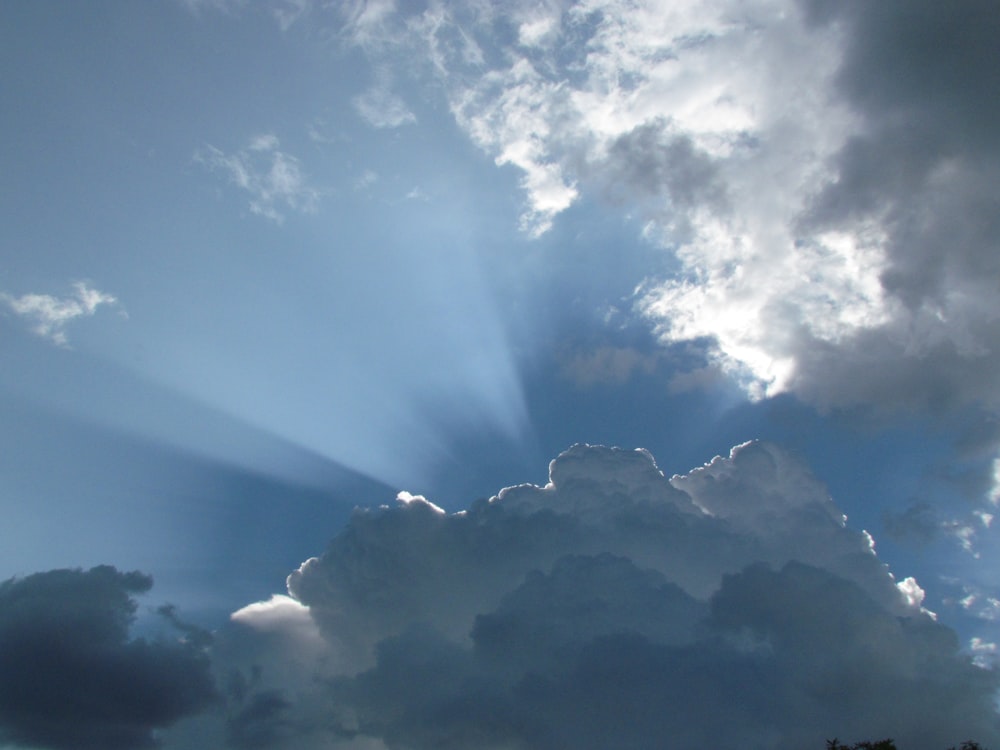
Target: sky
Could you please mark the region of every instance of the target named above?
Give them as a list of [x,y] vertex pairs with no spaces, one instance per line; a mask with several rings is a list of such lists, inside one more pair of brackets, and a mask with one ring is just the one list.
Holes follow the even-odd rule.
[[0,746],[5,750],[279,748],[539,750],[705,746],[787,750],[893,736],[902,750],[999,743],[1000,541],[993,523],[1000,497],[1000,22],[993,1],[863,0],[512,0],[174,0],[74,3],[43,0],[0,7],[0,509]]

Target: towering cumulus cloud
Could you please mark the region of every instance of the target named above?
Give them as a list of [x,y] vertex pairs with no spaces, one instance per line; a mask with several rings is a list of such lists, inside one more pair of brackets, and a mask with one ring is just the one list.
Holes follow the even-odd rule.
[[215,649],[219,670],[231,676],[225,735],[233,746],[287,748],[627,748],[692,747],[822,749],[827,738],[893,737],[906,750],[945,748],[971,736],[986,744],[1000,740],[993,700],[997,677],[959,654],[956,636],[920,606],[921,590],[912,578],[898,583],[877,557],[868,534],[850,528],[822,486],[794,459],[769,444],[747,443],[684,476],[664,477],[648,452],[575,445],[552,462],[547,486],[516,486],[450,515],[422,498],[402,493],[397,507],[357,513],[321,557],[308,560],[288,578],[289,594],[239,610]]

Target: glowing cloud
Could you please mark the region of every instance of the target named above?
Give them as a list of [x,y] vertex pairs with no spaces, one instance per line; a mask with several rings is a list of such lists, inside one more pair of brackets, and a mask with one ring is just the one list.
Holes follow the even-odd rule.
[[[253,713],[255,734],[270,737],[269,747],[497,748],[658,746],[666,736],[686,746],[758,747],[779,750],[814,746],[833,736],[892,736],[907,747],[943,747],[971,734],[988,743],[1000,736],[992,697],[998,677],[958,653],[957,638],[920,607],[923,592],[912,577],[898,583],[872,552],[867,534],[851,529],[809,470],[772,446],[750,442],[684,476],[663,477],[649,453],[577,445],[551,462],[549,484],[514,486],[451,516],[405,492],[396,506],[356,514],[323,555],[306,562],[288,578],[289,595],[239,610],[233,622],[251,627],[219,636],[227,646],[217,653],[217,668],[253,677],[234,703]],[[307,610],[328,650],[308,663],[291,659],[301,619]],[[268,623],[267,637],[253,635],[257,620]],[[991,653],[987,644],[973,645],[980,661]],[[252,712],[259,700],[272,708]]]

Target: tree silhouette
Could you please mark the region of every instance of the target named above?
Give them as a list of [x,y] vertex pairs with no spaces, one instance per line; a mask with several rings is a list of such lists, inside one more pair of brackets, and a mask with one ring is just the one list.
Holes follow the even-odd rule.
[[[867,741],[857,742],[852,745],[848,745],[841,743],[836,738],[827,742],[827,750],[897,750],[896,746],[893,740],[889,738],[876,741]],[[947,750],[987,750],[974,741],[969,740],[962,742],[958,747],[952,746]]]

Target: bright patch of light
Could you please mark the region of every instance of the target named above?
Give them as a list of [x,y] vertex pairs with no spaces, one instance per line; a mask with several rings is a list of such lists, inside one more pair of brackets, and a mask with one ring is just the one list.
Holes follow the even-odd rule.
[[415,495],[406,491],[402,491],[397,494],[397,501],[403,505],[420,504],[428,507],[437,513],[444,515],[446,512],[441,508],[435,504],[429,501],[423,495]]
[[908,607],[915,609],[920,609],[925,597],[925,591],[920,587],[915,578],[911,577],[907,577],[901,581],[897,582],[896,585]]

